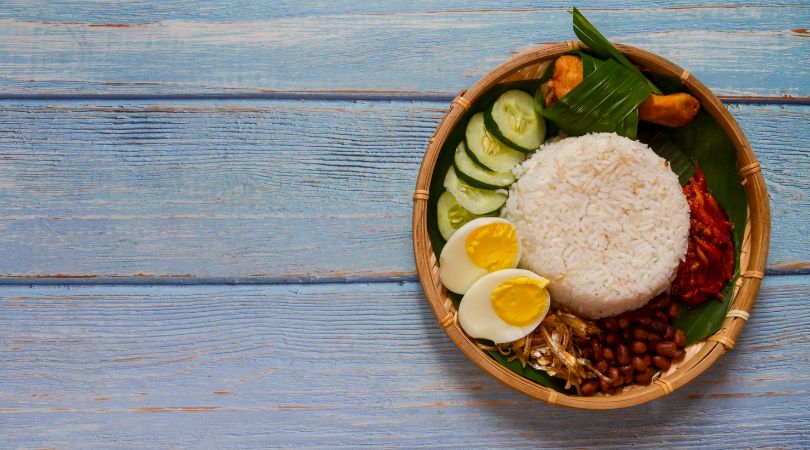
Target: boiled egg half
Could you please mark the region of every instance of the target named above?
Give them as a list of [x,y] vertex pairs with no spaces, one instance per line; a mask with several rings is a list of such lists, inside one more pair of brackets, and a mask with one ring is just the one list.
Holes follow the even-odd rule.
[[506,219],[498,218],[478,218],[467,223],[457,230],[446,243],[440,255],[439,268],[439,278],[448,290],[463,295],[478,279],[489,273],[516,267],[520,259],[521,249],[515,226]]
[[531,333],[545,317],[550,308],[550,297],[546,287],[550,281],[530,271],[521,269],[505,269],[485,275],[474,283],[462,298],[458,311],[458,319],[463,330],[471,337],[490,340],[497,344],[515,341]]

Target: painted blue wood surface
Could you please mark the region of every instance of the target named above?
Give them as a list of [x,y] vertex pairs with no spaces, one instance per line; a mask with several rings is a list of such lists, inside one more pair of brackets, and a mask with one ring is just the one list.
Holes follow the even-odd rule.
[[[97,93],[185,94],[258,93],[270,91],[315,91],[360,90],[455,92],[466,87],[515,53],[552,41],[574,40],[567,4],[549,9],[490,11],[480,5],[467,8],[457,5],[444,8],[434,3],[416,8],[419,12],[384,14],[361,5],[337,4],[323,12],[298,5],[300,14],[274,13],[272,7],[246,9],[249,18],[229,11],[241,8],[220,7],[218,20],[193,19],[193,6],[169,20],[178,7],[132,6],[142,14],[121,14],[121,21],[108,16],[115,6],[97,6],[89,9],[106,12],[102,24],[91,15],[83,20],[87,6],[62,15],[59,8],[34,13],[13,7],[0,22],[0,82],[8,95],[92,94]],[[628,10],[624,7],[592,10],[587,14],[609,38],[657,53],[688,69],[718,94],[809,97],[807,57],[810,45],[806,29],[810,20],[810,7],[795,4],[791,7],[639,8]]]
[[[570,9],[573,4],[567,0],[556,0],[539,2],[522,0],[508,0],[496,2],[455,0],[406,0],[394,2],[383,0],[371,0],[360,2],[348,0],[303,0],[268,3],[260,2],[225,2],[214,0],[127,1],[113,0],[102,2],[78,2],[67,0],[5,0],[0,14],[0,18],[14,18],[24,20],[50,22],[117,23],[138,23],[167,20],[189,20],[222,21],[249,20],[259,18],[281,18],[344,14],[393,14],[430,12],[435,13],[450,13],[468,10],[495,13],[513,11],[536,11]],[[795,0],[780,0],[764,2],[711,0],[698,2],[687,0],[649,0],[642,5],[636,0],[612,0],[608,1],[580,1],[575,3],[579,9],[586,12],[606,9],[631,11],[642,6],[646,9],[704,9],[708,7],[778,8],[802,5]]]
[[[83,276],[154,277],[283,279],[415,277],[410,237],[412,193],[426,142],[440,120],[446,104],[422,102],[282,102],[260,101],[224,102],[182,102],[106,104],[28,102],[0,104],[0,199],[4,212],[0,219],[0,245],[11,258],[0,258],[0,276]],[[751,141],[764,170],[769,187],[774,223],[769,269],[780,270],[800,264],[810,266],[810,222],[806,180],[810,179],[810,154],[804,146],[810,138],[810,107],[734,105],[730,108]]]
[[0,397],[5,441],[8,445],[78,448],[126,443],[142,448],[259,446],[264,445],[297,446],[380,445],[476,447],[629,445],[717,447],[808,446],[807,412],[810,407],[810,374],[802,368],[810,364],[810,314],[804,299],[810,295],[810,276],[769,277],[735,351],[723,356],[713,369],[670,397],[625,411],[585,412],[550,406],[512,392],[481,372],[458,351],[436,323],[417,283],[353,284],[351,289],[337,284],[242,287],[201,286],[175,287],[0,287],[0,361]]
[[725,96],[762,162],[771,198],[773,230],[767,280],[735,350],[697,380],[669,397],[627,411],[593,412],[567,410],[538,403],[502,387],[467,361],[439,329],[415,280],[410,244],[411,193],[425,144],[453,95],[515,52],[544,42],[573,39],[566,2],[501,2],[283,2],[66,2],[6,0],[0,4],[0,175],[0,448],[184,448],[389,446],[492,447],[806,447],[810,446],[810,378],[807,371],[810,280],[810,222],[808,129],[810,85],[808,69],[810,5],[790,0],[768,3],[615,0],[590,4],[587,14],[609,37],[654,51],[683,66]]

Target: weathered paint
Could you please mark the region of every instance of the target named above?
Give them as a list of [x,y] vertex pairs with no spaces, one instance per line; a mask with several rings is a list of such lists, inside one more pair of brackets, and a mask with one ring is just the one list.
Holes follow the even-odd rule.
[[[456,0],[406,0],[394,2],[383,0],[371,0],[360,2],[348,0],[295,0],[274,4],[270,7],[262,2],[242,2],[236,7],[230,3],[214,0],[152,0],[135,2],[118,0],[78,3],[67,0],[5,0],[0,14],[0,18],[13,18],[30,21],[87,23],[99,26],[122,26],[157,21],[185,19],[189,20],[224,21],[254,20],[258,18],[279,18],[355,14],[393,15],[418,13],[437,14],[454,14],[472,11],[502,14],[538,11],[555,11],[571,9],[572,4],[566,0],[545,1],[540,5],[533,1],[519,0],[506,0],[497,2]],[[697,3],[687,0],[652,0],[641,3],[637,0],[612,0],[608,1],[577,1],[578,8],[584,11],[617,10],[630,12],[641,9],[650,10],[760,9],[767,8],[783,9],[797,6],[796,0],[783,0],[769,1],[766,5],[744,1],[709,0]]]
[[[480,5],[428,5],[394,7],[394,14],[380,13],[379,6],[334,5],[322,11],[298,6],[299,14],[275,12],[273,8],[219,8],[218,17],[206,7],[187,6],[180,15],[178,5],[126,7],[112,19],[110,5],[78,8],[75,13],[61,14],[58,6],[33,13],[14,6],[0,21],[0,78],[4,90],[17,94],[41,95],[69,93],[254,93],[266,90],[371,90],[455,92],[471,84],[513,54],[548,42],[574,40],[568,4],[536,9],[523,7],[495,12]],[[686,68],[719,94],[810,97],[807,55],[810,51],[810,40],[799,31],[810,21],[810,9],[803,5],[788,7],[642,8],[627,10],[623,1],[618,7],[588,11],[588,17],[611,39],[655,52]],[[133,7],[139,14],[123,12]]]

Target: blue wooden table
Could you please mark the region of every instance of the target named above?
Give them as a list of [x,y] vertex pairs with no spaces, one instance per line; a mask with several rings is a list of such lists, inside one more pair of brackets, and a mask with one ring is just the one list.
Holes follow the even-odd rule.
[[548,42],[573,39],[567,2],[389,1],[246,2],[198,1],[79,2],[6,0],[0,3],[0,448],[224,448],[273,446],[536,447],[589,446],[810,447],[810,136],[810,5],[805,1],[756,2],[615,0],[580,7],[609,38],[655,52],[688,69],[722,97],[752,143],[767,180],[774,219],[767,278],[736,348],[695,381],[667,398],[629,410],[600,412],[570,410],[539,403],[503,387],[468,362],[438,327],[418,284],[411,252],[411,195],[425,145],[454,95],[516,52]]

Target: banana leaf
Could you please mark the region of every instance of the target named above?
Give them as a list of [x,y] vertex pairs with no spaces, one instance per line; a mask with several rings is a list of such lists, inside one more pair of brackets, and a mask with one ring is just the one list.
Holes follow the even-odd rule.
[[[543,74],[538,81],[534,97],[534,107],[535,111],[538,115],[542,115],[542,112],[545,107],[545,101],[542,94],[542,85],[552,78],[556,62],[556,58],[555,57],[547,67]],[[561,128],[551,121],[546,121],[546,136],[552,136],[557,134]]]
[[635,139],[637,127],[631,126],[638,121],[632,117],[638,106],[651,92],[649,86],[640,78],[633,75],[616,61],[610,59],[597,65],[587,77],[554,105],[542,111],[542,115],[556,124],[569,135],[581,135],[591,132],[612,132]]
[[605,61],[595,57],[587,53],[583,52],[579,52],[579,55],[582,61],[583,69],[583,78],[589,76],[596,68],[598,66],[605,62]]
[[575,6],[573,9],[573,30],[576,35],[588,48],[594,55],[600,58],[605,59],[613,58],[632,73],[643,80],[647,83],[652,92],[660,95],[662,92],[653,82],[648,79],[620,52],[586,19]]
[[[539,116],[543,116],[543,111],[545,108],[545,101],[543,97],[542,90],[542,84],[545,82],[541,79],[540,83],[537,87],[534,96],[534,110]],[[551,121],[546,121],[546,136],[553,136],[557,134],[560,130],[558,125]]]
[[[683,330],[686,337],[686,345],[708,338],[710,336],[720,329],[730,306],[733,295],[734,285],[739,275],[739,271],[737,270],[730,281],[721,292],[724,300],[720,301],[711,300],[693,309],[682,308],[679,317],[673,324],[674,328]],[[738,251],[735,260],[735,264],[739,265],[739,253]]]
[[[638,127],[638,110],[635,109],[618,125],[617,134],[627,137],[631,139],[636,139]],[[582,60],[583,68],[583,78],[589,76],[596,68],[605,63],[605,61],[584,52],[579,52],[579,55]]]
[[617,128],[616,133],[627,138],[635,140],[637,139],[637,135],[639,120],[639,113],[637,108],[632,110],[630,114],[624,118]]
[[641,139],[646,142],[655,153],[669,162],[671,170],[678,176],[681,186],[685,186],[696,172],[692,161],[664,134],[659,132],[648,139]]
[[720,328],[731,303],[734,284],[739,274],[739,261],[747,215],[747,200],[736,165],[736,151],[733,144],[720,126],[708,112],[702,110],[691,124],[680,128],[670,128],[660,127],[660,131],[664,134],[689,158],[699,165],[704,174],[708,189],[723,208],[733,226],[732,231],[735,249],[735,273],[722,292],[724,296],[722,301],[711,300],[693,309],[683,309],[674,326],[681,329],[685,332],[687,344],[707,338]]

